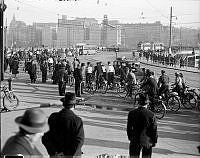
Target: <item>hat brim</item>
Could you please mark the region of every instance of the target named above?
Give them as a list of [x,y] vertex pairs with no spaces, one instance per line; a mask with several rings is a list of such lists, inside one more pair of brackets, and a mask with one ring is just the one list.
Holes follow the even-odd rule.
[[65,97],[64,97],[60,99],[61,102],[66,103],[70,105],[76,104],[77,103],[76,99],[71,100],[66,102],[65,99]]
[[26,131],[30,133],[42,133],[48,131],[48,126],[47,122],[44,122],[41,126],[37,127],[32,127],[25,125],[22,123],[22,118],[24,117],[20,116],[16,118],[15,121],[18,125],[20,127]]

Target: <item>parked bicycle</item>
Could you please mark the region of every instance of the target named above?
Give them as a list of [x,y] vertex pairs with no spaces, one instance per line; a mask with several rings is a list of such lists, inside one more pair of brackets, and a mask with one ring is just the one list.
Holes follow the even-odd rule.
[[12,90],[9,90],[8,87],[7,88],[4,84],[2,88],[1,86],[1,92],[3,92],[1,97],[3,102],[3,108],[1,108],[1,112],[4,111],[10,111],[16,109],[19,105],[19,100]]

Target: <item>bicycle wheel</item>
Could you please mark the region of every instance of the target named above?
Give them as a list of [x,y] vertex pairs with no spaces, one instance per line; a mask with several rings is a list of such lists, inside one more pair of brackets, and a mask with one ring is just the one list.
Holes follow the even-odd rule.
[[87,88],[88,92],[88,93],[93,94],[94,94],[94,93],[96,90],[96,84],[97,83],[93,82],[89,84]]
[[188,92],[190,93],[186,93],[184,97],[182,98],[182,102],[183,106],[187,109],[192,109],[192,108],[197,106],[197,101],[195,97],[192,93]]
[[[191,104],[192,108],[196,108],[196,107],[198,103],[198,96],[197,92],[194,91],[196,90],[188,90],[189,94],[190,92],[192,96],[193,95],[196,100],[196,104],[192,104],[192,106]],[[193,100],[193,102],[194,102],[194,101]]]
[[120,97],[125,98],[127,95],[127,90],[126,86],[120,86],[117,88],[117,92]]
[[176,96],[172,95],[173,96],[169,96],[169,98],[167,100],[167,108],[168,106],[170,110],[176,112],[180,109],[180,105],[181,105],[180,99]]
[[6,94],[3,98],[3,106],[8,110],[13,110],[18,107],[19,103],[19,99],[17,97],[13,92],[10,92]]
[[157,119],[161,119],[165,116],[166,112],[166,108],[165,104],[161,101],[159,101],[155,104],[154,105],[154,110],[153,111],[156,116]]
[[99,88],[99,92],[103,94],[105,94],[107,91],[108,87],[107,83],[101,83]]
[[70,87],[72,87],[74,85],[75,81],[74,77],[72,76],[71,75],[70,82]]

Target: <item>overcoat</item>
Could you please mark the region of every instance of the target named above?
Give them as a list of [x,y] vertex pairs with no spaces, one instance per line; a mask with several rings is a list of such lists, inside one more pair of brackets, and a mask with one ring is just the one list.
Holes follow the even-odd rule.
[[53,113],[51,114],[48,120],[49,128],[50,129],[47,133],[46,132],[42,138],[42,142],[46,148],[49,154],[50,155],[54,155],[56,151],[58,153],[62,153],[66,156],[81,156],[82,153],[81,148],[84,142],[84,132],[82,119],[76,115],[74,113],[72,110],[65,108],[60,111],[61,112]]
[[146,127],[146,134],[150,139],[151,143],[155,145],[157,142],[158,135],[157,132],[157,126],[156,119],[154,113],[147,109],[148,108],[143,107],[139,107],[139,108],[133,110],[129,112],[128,117],[127,127],[127,131],[128,139],[132,142],[139,145],[141,143],[141,139],[144,139],[142,138],[141,137],[142,132]]
[[26,157],[29,156],[33,156],[42,157],[42,155],[38,149],[36,148],[32,148],[30,144],[26,138],[24,137],[26,136],[21,136],[18,134],[14,135],[16,136],[11,136],[6,142],[2,150],[2,154],[5,155],[12,155],[21,154]]

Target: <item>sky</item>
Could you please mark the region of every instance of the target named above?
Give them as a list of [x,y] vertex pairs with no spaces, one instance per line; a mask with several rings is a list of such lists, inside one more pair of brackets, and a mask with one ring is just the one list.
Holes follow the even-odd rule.
[[[7,25],[9,25],[14,15],[15,15],[16,20],[23,21],[27,24],[31,24],[34,22],[57,22],[61,15],[67,15],[67,19],[73,19],[77,17],[84,18],[86,17],[98,19],[99,23],[103,21],[103,16],[106,14],[109,20],[119,20],[120,23],[152,23],[156,21],[160,21],[164,25],[169,25],[170,9],[172,5],[172,14],[173,16],[172,21],[173,26],[178,27],[196,28],[200,28],[200,0],[78,0],[76,1],[72,0],[68,1],[50,0],[4,0],[4,3],[8,6],[4,14],[4,19],[7,19]],[[6,23],[6,20],[3,21]]]

